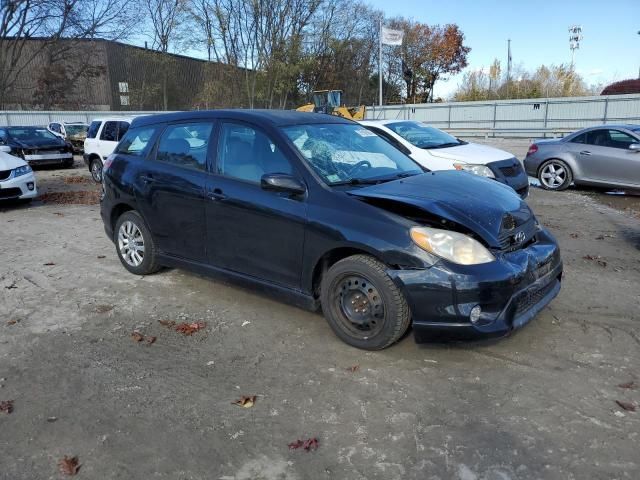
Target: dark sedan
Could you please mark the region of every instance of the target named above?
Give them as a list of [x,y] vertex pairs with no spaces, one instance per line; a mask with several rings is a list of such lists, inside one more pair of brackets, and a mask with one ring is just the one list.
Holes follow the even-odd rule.
[[372,350],[385,348],[400,339],[411,324],[417,342],[439,339],[466,339],[501,336],[527,323],[558,294],[563,269],[558,244],[539,223],[528,206],[511,188],[470,173],[457,171],[428,172],[380,137],[353,122],[338,117],[298,112],[248,110],[173,113],[137,118],[104,166],[101,213],[107,235],[114,243],[123,267],[137,275],[151,274],[163,266],[180,267],[235,280],[281,296],[296,305],[322,310],[334,332],[349,345]]
[[64,140],[43,127],[25,126],[11,126],[9,127],[0,127],[0,145],[10,146],[11,150],[10,154],[20,157],[31,165],[60,164],[69,167],[73,165],[73,147]]

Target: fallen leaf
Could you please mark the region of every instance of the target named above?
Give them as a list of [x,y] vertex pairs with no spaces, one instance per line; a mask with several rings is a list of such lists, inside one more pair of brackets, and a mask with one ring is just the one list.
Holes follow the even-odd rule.
[[157,338],[156,336],[149,336],[145,338],[147,339],[146,340],[147,344],[151,345],[151,344],[155,343],[155,342]]
[[99,259],[103,259],[107,257],[104,255],[98,255],[97,258]]
[[52,266],[57,265],[53,262],[48,262],[43,264],[45,266]]
[[168,328],[171,328],[175,326],[175,321],[167,320],[158,320],[159,323],[164,326]]
[[607,266],[607,262],[602,260],[598,260],[597,263],[604,268]]
[[304,441],[299,439],[294,442],[288,444],[289,449],[293,450],[297,449],[302,448],[306,451],[309,451],[317,449],[319,445],[317,438],[313,437],[315,438],[310,438]]
[[256,399],[256,395],[251,395],[253,396],[243,396],[239,399],[234,402],[232,402],[232,404],[240,406],[244,408],[250,408],[254,406]]
[[101,314],[106,313],[112,310],[115,307],[112,305],[97,305],[95,308],[95,312]]
[[19,320],[14,319],[10,319],[12,320],[7,321],[7,325],[13,325],[19,322]]
[[79,460],[78,457],[69,457],[65,455],[58,463],[59,469],[61,473],[65,475],[72,476],[77,474],[80,468]]
[[131,338],[135,341],[137,342],[141,342],[144,340],[144,336],[140,333],[136,331],[135,331],[131,334]]
[[359,370],[359,365],[354,365],[347,368],[345,369],[349,372],[353,373]]
[[628,389],[636,389],[637,387],[637,383],[636,385],[635,381],[631,381],[623,383],[622,383],[618,385],[619,388]]
[[570,237],[576,239],[574,238],[578,238],[579,236],[579,234],[575,233],[570,233]]
[[13,400],[10,400],[6,401],[0,401],[0,413],[10,414],[13,410],[13,405],[14,401]]
[[64,217],[64,214],[60,212],[53,212],[53,214],[58,216],[60,217]]
[[93,182],[92,178],[81,176],[68,176],[63,179],[64,183],[69,184],[92,184]]
[[15,289],[19,287],[17,287],[15,282],[14,281],[11,285],[5,286],[5,289]]
[[618,400],[614,401],[623,409],[627,411],[635,412],[636,410],[636,406],[632,403]]
[[99,202],[100,192],[97,188],[92,191],[78,191],[56,192],[50,192],[40,196],[40,200],[45,203],[64,204],[97,205]]
[[189,336],[201,329],[206,328],[206,322],[199,322],[185,323],[187,322],[177,325],[175,328],[176,331],[186,336]]

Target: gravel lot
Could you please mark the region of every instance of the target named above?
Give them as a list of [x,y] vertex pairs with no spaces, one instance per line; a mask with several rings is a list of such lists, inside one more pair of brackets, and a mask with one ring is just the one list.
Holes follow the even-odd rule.
[[[241,288],[178,270],[166,270],[149,277],[133,277],[120,265],[111,242],[105,237],[88,172],[78,163],[74,170],[38,170],[39,187],[47,202],[0,207],[0,402],[14,400],[12,413],[0,413],[0,480],[62,478],[57,463],[65,455],[79,458],[78,479],[461,479],[640,479],[640,389],[628,388],[640,384],[640,289],[640,198],[624,197],[623,205],[606,206],[611,197],[582,191],[552,193],[533,188],[528,201],[541,220],[560,240],[566,271],[560,296],[528,326],[511,337],[488,343],[417,346],[410,335],[386,351],[371,353],[352,349],[338,340],[320,315],[309,313]],[[186,337],[158,321],[206,322],[206,327]],[[319,441],[317,450],[289,449],[288,443],[313,438]],[[231,403],[249,395],[257,395],[253,408],[242,408]],[[145,337],[140,343],[131,338],[135,330]],[[81,201],[89,205],[57,203]]]

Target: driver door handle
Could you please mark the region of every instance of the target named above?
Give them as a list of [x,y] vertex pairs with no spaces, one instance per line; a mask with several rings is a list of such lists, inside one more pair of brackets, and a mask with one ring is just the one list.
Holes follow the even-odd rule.
[[582,151],[578,152],[582,155],[591,155],[593,154],[589,151],[583,150],[585,151]]
[[217,188],[216,188],[208,193],[208,197],[209,199],[214,201],[225,200],[227,197],[222,191],[221,189]]

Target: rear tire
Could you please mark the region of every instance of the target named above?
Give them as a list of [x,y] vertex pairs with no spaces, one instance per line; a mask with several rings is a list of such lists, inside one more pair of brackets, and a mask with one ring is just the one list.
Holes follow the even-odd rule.
[[335,334],[346,343],[352,346],[367,350],[381,350],[398,341],[408,329],[411,318],[410,309],[404,296],[386,272],[387,268],[383,263],[368,255],[353,255],[337,262],[324,274],[321,285],[321,302],[324,315]]
[[97,158],[91,160],[89,168],[93,179],[96,183],[101,183],[102,181],[103,164],[101,160]]
[[554,190],[559,191],[567,189],[571,184],[573,180],[573,175],[571,169],[564,161],[557,159],[551,159],[544,162],[540,167],[538,171],[538,179],[542,187],[547,190]]
[[119,259],[125,268],[130,272],[137,275],[146,275],[154,273],[160,269],[157,258],[157,251],[151,234],[140,214],[133,210],[123,213],[118,219],[114,231],[114,241]]

